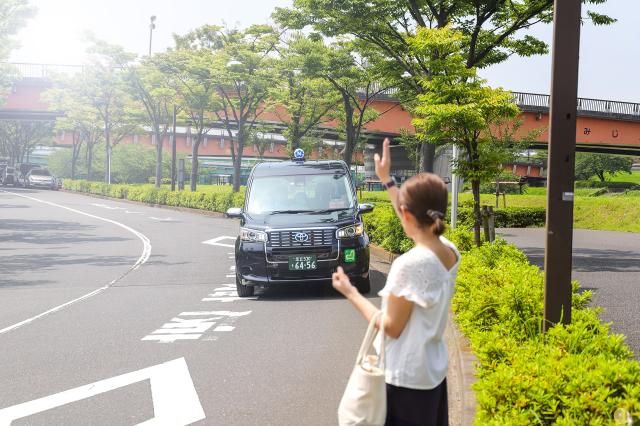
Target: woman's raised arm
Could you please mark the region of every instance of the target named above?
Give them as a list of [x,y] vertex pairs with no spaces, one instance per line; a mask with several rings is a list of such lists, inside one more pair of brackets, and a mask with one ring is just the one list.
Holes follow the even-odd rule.
[[[383,143],[382,158],[376,153],[374,156],[375,168],[376,174],[382,183],[385,184],[391,180],[390,173],[391,162],[390,145],[390,139],[386,137]],[[390,201],[391,202],[398,217],[401,215],[398,200],[398,189],[396,185],[387,189]]]

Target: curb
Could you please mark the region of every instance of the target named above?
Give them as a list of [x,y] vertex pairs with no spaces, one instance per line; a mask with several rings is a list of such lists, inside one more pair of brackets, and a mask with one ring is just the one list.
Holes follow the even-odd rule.
[[[475,369],[477,360],[471,349],[468,339],[460,332],[453,318],[453,314],[450,310],[444,335],[449,355],[449,366],[447,377],[449,412],[449,421],[451,426],[473,426],[476,408],[475,394],[471,387],[475,380]],[[388,273],[391,264],[399,255],[389,252],[378,246],[370,245],[371,260],[380,272]]]
[[69,193],[82,195],[100,199],[122,202],[137,205],[141,205],[171,210],[191,213],[214,217],[221,218],[226,218],[226,214],[214,211],[185,207],[148,203],[140,201],[131,200],[112,197],[96,194],[70,190],[61,189],[58,191]]

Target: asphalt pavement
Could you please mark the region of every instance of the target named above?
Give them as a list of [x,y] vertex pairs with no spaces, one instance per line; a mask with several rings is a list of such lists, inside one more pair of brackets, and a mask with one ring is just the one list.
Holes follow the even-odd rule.
[[[292,286],[258,291],[254,299],[238,299],[233,278],[233,241],[238,231],[238,221],[68,193],[11,189],[0,190],[0,417],[0,425],[107,425],[158,424],[258,425],[335,425],[338,405],[366,326],[354,309],[327,285]],[[384,274],[372,270],[372,296],[383,286]]]
[[[573,235],[572,278],[579,281],[583,289],[592,290],[594,295],[592,304],[604,308],[600,316],[606,322],[611,322],[611,331],[626,335],[628,344],[635,354],[636,359],[640,359],[640,289],[640,234],[632,233],[575,229]],[[524,251],[531,262],[543,269],[544,261],[544,229],[524,228],[526,229],[497,229],[498,234]]]

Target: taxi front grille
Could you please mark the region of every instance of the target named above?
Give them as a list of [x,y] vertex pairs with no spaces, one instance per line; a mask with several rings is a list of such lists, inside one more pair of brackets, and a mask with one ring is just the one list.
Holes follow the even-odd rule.
[[273,248],[286,248],[309,247],[313,247],[332,246],[335,232],[333,229],[328,229],[306,230],[303,229],[299,230],[273,231],[269,232],[269,241],[268,245]]

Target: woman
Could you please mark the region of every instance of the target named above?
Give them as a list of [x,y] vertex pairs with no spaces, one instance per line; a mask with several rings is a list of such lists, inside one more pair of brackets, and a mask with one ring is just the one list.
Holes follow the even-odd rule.
[[[390,143],[387,138],[383,144],[383,157],[374,156],[376,173],[389,192],[389,197],[408,237],[415,241],[415,247],[395,260],[389,273],[385,287],[381,290],[386,354],[387,412],[386,425],[448,425],[446,375],[448,364],[446,348],[443,338],[460,257],[457,248],[442,236],[448,195],[444,182],[434,174],[422,173],[407,180],[399,191],[390,177]],[[358,292],[342,269],[333,274],[333,286],[349,300],[368,322],[378,310],[372,303]]]

